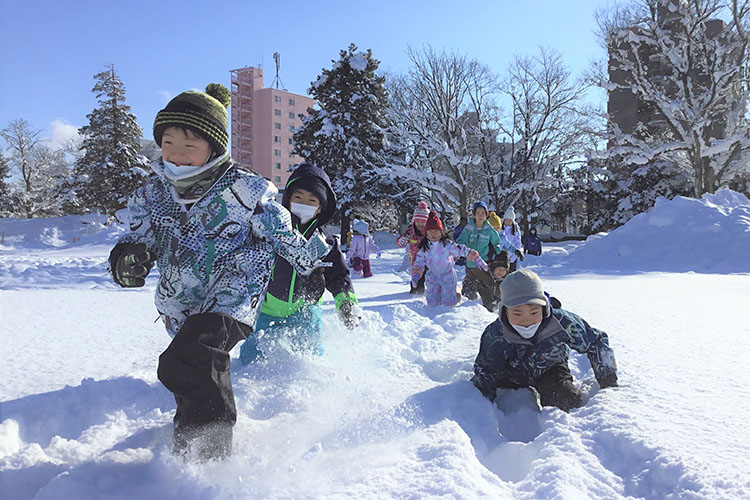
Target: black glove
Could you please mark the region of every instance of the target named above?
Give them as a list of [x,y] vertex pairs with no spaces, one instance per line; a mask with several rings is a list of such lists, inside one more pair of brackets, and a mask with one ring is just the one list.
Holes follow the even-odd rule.
[[523,261],[524,259],[524,255],[520,250],[516,249],[514,253],[518,257],[520,261]]
[[156,258],[152,253],[148,251],[147,245],[142,243],[136,244],[129,244],[123,243],[115,246],[110,254],[110,270],[115,282],[123,287],[142,287],[145,283],[145,278],[149,273]]
[[618,382],[617,375],[614,373],[606,376],[600,380],[598,380],[601,389],[612,387],[618,387]]
[[358,309],[354,307],[355,305],[353,301],[347,300],[342,302],[338,309],[338,313],[339,317],[346,327],[351,330],[355,329],[359,325],[361,318]]

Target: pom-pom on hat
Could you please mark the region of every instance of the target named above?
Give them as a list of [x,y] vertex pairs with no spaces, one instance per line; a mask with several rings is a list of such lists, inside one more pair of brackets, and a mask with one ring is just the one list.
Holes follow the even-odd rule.
[[223,84],[211,83],[206,88],[205,92],[187,91],[180,94],[171,100],[164,109],[158,112],[154,122],[153,130],[155,142],[161,147],[163,132],[170,127],[187,128],[197,132],[209,142],[213,151],[218,155],[223,155],[227,150],[229,138],[227,130],[228,119],[227,108],[230,104],[231,96],[227,88]]
[[525,304],[534,304],[543,306],[547,306],[547,298],[544,292],[542,282],[538,275],[532,271],[527,269],[522,269],[511,273],[503,280],[500,286],[502,306],[507,307],[513,307]]
[[412,223],[420,220],[426,222],[430,213],[429,207],[425,201],[419,201],[418,205],[413,214]]
[[443,231],[443,227],[442,222],[434,211],[430,211],[427,220],[425,227],[425,231],[434,230],[438,230]]
[[516,215],[513,206],[509,206],[504,213],[503,218],[504,219],[510,219],[515,221]]

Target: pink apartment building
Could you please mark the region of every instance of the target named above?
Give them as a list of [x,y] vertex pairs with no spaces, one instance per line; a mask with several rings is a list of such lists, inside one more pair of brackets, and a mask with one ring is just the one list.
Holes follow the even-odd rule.
[[283,189],[290,174],[289,170],[303,161],[301,157],[293,154],[293,131],[301,125],[300,114],[307,115],[307,109],[315,104],[315,99],[274,88],[263,88],[263,69],[255,67],[246,67],[230,71],[231,77],[231,155],[235,162],[272,181],[279,189]]

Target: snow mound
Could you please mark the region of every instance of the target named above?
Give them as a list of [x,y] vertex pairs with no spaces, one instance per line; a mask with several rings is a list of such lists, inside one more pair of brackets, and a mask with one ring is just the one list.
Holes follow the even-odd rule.
[[0,250],[8,250],[12,248],[45,249],[65,248],[76,245],[109,243],[117,238],[125,232],[125,228],[118,225],[106,225],[107,217],[99,214],[91,214],[81,216],[71,215],[59,217],[30,219],[10,218],[0,218]]
[[700,199],[677,197],[671,200],[659,198],[649,212],[636,215],[624,225],[604,236],[596,235],[570,253],[565,264],[576,269],[599,270],[609,270],[621,272],[646,271],[720,273],[750,273],[750,200],[744,195],[724,188],[714,194],[706,194]]

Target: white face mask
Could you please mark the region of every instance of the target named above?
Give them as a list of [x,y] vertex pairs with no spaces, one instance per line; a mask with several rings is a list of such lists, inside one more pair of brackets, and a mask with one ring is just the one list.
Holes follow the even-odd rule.
[[226,155],[220,155],[209,163],[210,153],[203,165],[195,166],[179,166],[165,160],[163,160],[165,177],[171,180],[181,180],[190,178],[211,168],[219,162],[224,160]]
[[532,338],[541,324],[541,322],[524,327],[525,326],[513,325],[512,326],[520,336],[526,339]]
[[304,224],[311,220],[315,215],[319,207],[298,203],[292,202],[290,211],[299,218],[301,223]]

